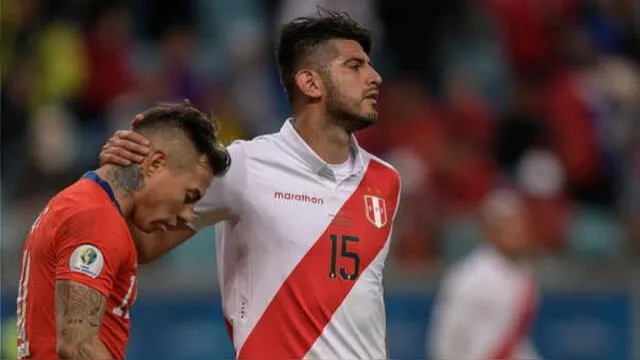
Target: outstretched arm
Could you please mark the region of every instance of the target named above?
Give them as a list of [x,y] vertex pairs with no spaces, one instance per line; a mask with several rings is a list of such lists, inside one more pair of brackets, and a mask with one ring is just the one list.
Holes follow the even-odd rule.
[[234,219],[233,214],[227,209],[220,209],[218,210],[199,214],[198,218],[193,220],[189,225],[180,221],[177,227],[165,232],[145,233],[136,228],[133,224],[128,224],[138,252],[138,262],[141,264],[146,264],[162,256],[192,237],[196,233],[196,229],[200,229],[208,225],[212,225],[222,221]]
[[133,224],[128,224],[138,252],[138,262],[141,264],[146,264],[160,257],[187,240],[196,233],[194,230],[184,224],[179,225],[177,228],[165,232],[145,233],[136,228]]
[[99,332],[105,311],[107,300],[100,292],[86,285],[70,280],[56,280],[55,303],[57,331],[56,351],[60,359],[77,359],[106,360],[113,358],[99,337]]

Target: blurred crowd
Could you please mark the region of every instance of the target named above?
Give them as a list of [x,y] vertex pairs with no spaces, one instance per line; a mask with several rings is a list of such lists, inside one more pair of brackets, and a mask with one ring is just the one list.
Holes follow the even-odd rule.
[[380,124],[356,135],[364,148],[394,164],[403,177],[403,198],[390,261],[406,272],[453,259],[478,241],[477,211],[484,198],[496,187],[515,187],[528,201],[539,250],[569,259],[619,262],[639,254],[640,242],[640,4],[633,0],[459,0],[401,3],[388,0],[136,0],[125,1],[11,0],[3,2],[1,15],[2,159],[3,251],[13,252],[21,246],[25,231],[50,196],[96,165],[100,148],[114,130],[127,127],[134,114],[158,103],[188,99],[203,110],[212,111],[222,121],[224,143],[278,130],[290,112],[279,82],[272,49],[279,25],[296,16],[314,14],[318,6],[345,11],[372,30],[375,38],[372,60],[384,79],[380,103]]

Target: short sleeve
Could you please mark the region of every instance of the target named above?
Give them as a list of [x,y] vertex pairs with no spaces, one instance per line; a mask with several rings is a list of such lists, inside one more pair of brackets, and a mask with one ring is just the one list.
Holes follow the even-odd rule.
[[98,208],[81,211],[73,215],[64,222],[58,231],[57,237],[56,260],[56,280],[73,280],[93,288],[108,297],[113,286],[113,282],[119,268],[128,260],[131,240],[126,228],[121,219],[110,214]]
[[246,141],[236,141],[227,148],[231,158],[231,164],[227,173],[223,176],[214,178],[211,184],[200,201],[195,205],[195,216],[191,224],[192,229],[199,230],[207,226],[212,225],[219,221],[241,216],[241,195],[246,183],[246,160],[245,149]]

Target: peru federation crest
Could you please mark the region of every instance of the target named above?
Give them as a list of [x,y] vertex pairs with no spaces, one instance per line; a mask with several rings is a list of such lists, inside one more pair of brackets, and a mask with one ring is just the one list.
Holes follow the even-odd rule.
[[367,219],[377,228],[381,228],[385,226],[388,220],[387,215],[387,211],[385,199],[376,196],[370,195],[364,195],[365,205],[365,211]]

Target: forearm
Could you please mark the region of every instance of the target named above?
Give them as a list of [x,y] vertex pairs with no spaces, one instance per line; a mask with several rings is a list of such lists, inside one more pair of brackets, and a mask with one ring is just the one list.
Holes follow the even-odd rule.
[[190,238],[195,234],[194,230],[185,225],[183,225],[176,229],[161,233],[152,233],[150,234],[144,233],[131,224],[129,226],[137,248],[138,254],[138,263],[145,264],[151,262],[160,257],[181,244]]
[[177,227],[165,232],[144,233],[129,222],[129,227],[135,242],[138,253],[138,263],[143,264],[148,263],[154,260],[170,251],[192,237],[199,229],[216,224],[223,221],[239,221],[239,218],[232,213],[228,208],[218,209],[218,210],[200,213],[188,224],[184,223],[180,223]]
[[56,309],[57,341],[56,345],[58,356],[63,359],[86,359],[105,360],[113,358],[106,347],[99,338],[99,333],[106,306],[106,299],[100,292],[80,283],[69,280],[57,280],[56,285]]
[[101,341],[97,335],[95,335],[81,341],[75,345],[71,345],[67,348],[59,349],[58,354],[61,359],[86,360],[110,360],[113,358],[109,352],[105,344]]

